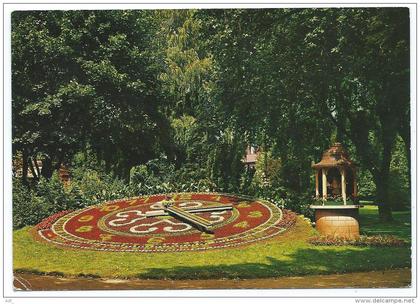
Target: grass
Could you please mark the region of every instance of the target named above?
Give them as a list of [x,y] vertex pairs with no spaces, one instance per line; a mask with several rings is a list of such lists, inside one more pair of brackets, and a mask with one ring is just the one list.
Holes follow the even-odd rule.
[[[312,246],[305,241],[317,232],[303,219],[299,218],[296,225],[287,232],[266,242],[258,243],[242,248],[197,252],[167,253],[140,253],[106,252],[66,249],[34,241],[28,231],[30,227],[23,228],[14,232],[14,268],[16,272],[24,272],[45,273],[67,276],[85,276],[115,278],[173,279],[247,278],[262,278],[316,274],[340,273],[360,271],[380,270],[407,267],[411,266],[410,247],[386,248],[344,246]],[[376,209],[368,207],[361,212],[362,223],[366,224],[363,233],[375,233],[379,231],[385,233],[392,232],[388,227],[394,227],[396,234],[410,240],[409,231],[405,224],[409,214],[400,214],[396,216],[397,222],[390,226],[378,224],[374,218]]]
[[411,241],[411,213],[408,211],[403,211],[393,212],[393,221],[388,223],[383,223],[379,221],[378,212],[377,206],[371,205],[366,205],[360,209],[360,217],[361,233],[368,235],[393,235],[406,241],[409,242]]

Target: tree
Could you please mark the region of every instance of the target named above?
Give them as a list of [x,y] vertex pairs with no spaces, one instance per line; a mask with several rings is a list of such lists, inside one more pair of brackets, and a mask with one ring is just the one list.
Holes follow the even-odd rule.
[[236,136],[245,143],[257,145],[267,150],[273,150],[274,156],[282,158],[285,169],[289,173],[284,176],[285,182],[291,190],[299,192],[307,191],[311,172],[310,162],[322,152],[322,147],[327,144],[332,131],[331,123],[322,118],[318,109],[311,107],[304,81],[305,75],[301,72],[303,47],[301,34],[306,25],[295,16],[296,10],[278,9],[280,10],[217,10],[208,12],[205,18],[210,40],[209,44],[220,72],[218,76],[219,93],[217,97],[221,100],[224,118],[235,131]]
[[[408,9],[394,8],[358,9],[291,9],[269,10],[235,10],[211,11],[206,20],[213,35],[213,54],[221,73],[219,82],[224,113],[238,134],[246,135],[248,141],[274,146],[286,164],[295,163],[291,172],[301,172],[307,176],[308,156],[317,157],[330,144],[329,140],[335,133],[336,139],[354,145],[357,158],[372,174],[376,185],[376,198],[382,220],[392,220],[389,198],[389,172],[391,155],[397,133],[401,133],[409,153],[409,70],[409,26]],[[296,190],[307,187],[298,177],[289,185],[295,185]]]
[[376,198],[379,208],[380,218],[385,221],[392,220],[391,207],[389,200],[389,175],[391,155],[397,133],[402,132],[401,123],[406,118],[409,111],[409,26],[408,9],[394,8],[382,8],[380,9],[340,9],[316,11],[301,11],[300,19],[309,20],[309,30],[304,33],[306,49],[304,55],[307,59],[305,66],[308,73],[307,84],[315,104],[334,124],[341,135],[355,145],[357,155],[363,166],[371,172],[376,185]]
[[25,165],[28,158],[43,154],[43,176],[50,177],[53,170],[59,167],[64,160],[68,160],[77,150],[92,149],[105,161],[108,170],[114,171],[117,175],[128,178],[130,167],[154,157],[161,148],[169,154],[171,149],[167,134],[169,122],[159,111],[161,104],[156,90],[158,73],[153,52],[147,48],[157,27],[151,13],[147,11],[50,11],[48,12],[14,12],[12,17],[13,107],[14,133],[13,131],[14,149],[22,151]]

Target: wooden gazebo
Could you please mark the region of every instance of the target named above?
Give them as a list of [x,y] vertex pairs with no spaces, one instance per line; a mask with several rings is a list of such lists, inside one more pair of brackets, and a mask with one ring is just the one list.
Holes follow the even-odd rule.
[[[321,161],[311,166],[315,171],[316,197],[319,198],[322,192],[322,204],[315,204],[310,206],[315,212],[316,229],[323,235],[327,235],[335,237],[341,237],[353,239],[359,237],[359,208],[363,206],[357,204],[357,189],[356,166],[354,162],[350,160],[349,156],[340,143],[335,143],[323,153]],[[347,200],[350,196],[353,200],[352,204],[347,204]],[[343,200],[343,204],[334,200]]]
[[348,155],[341,144],[342,143],[336,143],[324,152],[321,161],[311,166],[315,171],[315,189],[316,197],[319,198],[321,193],[324,201],[330,198],[337,198],[341,197],[345,205],[349,196],[356,199],[357,195],[356,166],[354,162],[350,160]]

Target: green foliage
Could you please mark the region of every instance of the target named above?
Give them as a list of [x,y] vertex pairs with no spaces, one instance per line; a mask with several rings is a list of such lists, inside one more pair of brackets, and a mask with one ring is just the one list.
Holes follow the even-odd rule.
[[14,229],[23,227],[28,225],[32,225],[36,224],[39,220],[47,216],[48,214],[47,210],[48,206],[40,206],[37,201],[34,200],[32,192],[18,181],[14,179],[13,184],[13,227]]
[[89,145],[114,173],[122,177],[128,177],[128,171],[134,163],[152,158],[156,149],[169,150],[166,135],[168,121],[159,111],[160,103],[158,97],[155,64],[153,60],[153,48],[149,48],[151,35],[156,31],[156,24],[149,11],[58,11],[36,12],[14,12],[12,16],[13,110],[14,127],[13,142],[14,150],[24,150],[30,157],[40,152],[45,153],[57,168],[64,159],[69,160],[78,151]]
[[202,102],[206,102],[211,95],[213,62],[211,57],[202,51],[203,40],[198,39],[201,28],[201,20],[195,17],[196,10],[169,10],[158,13],[162,19],[162,25],[159,35],[163,41],[165,47],[164,51],[165,61],[164,71],[159,76],[164,93],[169,97],[168,101],[172,103],[171,112],[173,115],[177,116],[187,113],[191,114],[196,113]]
[[[61,190],[51,181],[42,180],[27,193],[17,186],[16,200],[25,204],[23,197],[47,197],[42,203],[28,200],[26,207],[68,197],[57,206],[82,206],[122,196],[162,192],[210,190],[251,194],[284,203],[297,212],[307,213],[303,206],[310,205],[308,192],[314,188],[310,163],[318,160],[332,139],[343,142],[360,165],[360,192],[362,196],[375,198],[380,207],[381,219],[391,219],[391,209],[405,208],[410,201],[409,156],[410,151],[409,62],[409,26],[408,10],[404,8],[385,8],[284,9],[64,11],[17,11],[12,14],[12,89],[13,153],[21,157],[24,171],[28,169],[28,159],[39,157],[43,163],[42,175],[48,179],[61,164],[70,165],[73,177],[70,188]],[[266,163],[257,162],[257,173],[245,172],[242,162],[245,147],[251,143],[267,150]]]
[[123,181],[115,178],[110,174],[101,173],[92,169],[83,169],[77,168],[71,171],[76,173],[72,175],[71,183],[65,187],[60,180],[57,173],[54,173],[51,179],[41,178],[39,182],[32,188],[23,185],[20,179],[14,179],[13,184],[13,225],[14,229],[36,224],[45,218],[60,211],[69,210],[74,210],[111,200],[132,196],[134,191]]
[[270,151],[265,152],[261,151],[258,155],[256,164],[255,169],[254,182],[260,187],[267,185],[271,185],[277,181],[281,173],[281,160],[273,157]]
[[154,194],[159,193],[184,192],[214,191],[215,186],[210,180],[205,177],[205,170],[195,165],[187,165],[178,169],[162,156],[161,158],[151,160],[144,165],[133,167],[130,173],[130,185],[136,195]]
[[397,139],[393,150],[391,162],[390,167],[390,183],[388,192],[392,206],[392,209],[398,211],[405,210],[410,208],[410,199],[411,195],[410,182],[410,175],[406,151],[405,152],[404,143],[401,137],[397,137]]
[[359,170],[358,173],[358,196],[362,199],[366,199],[370,200],[374,198],[375,196],[376,191],[376,187],[372,174],[367,170]]
[[14,229],[36,224],[45,218],[59,211],[77,208],[77,204],[72,196],[67,194],[56,173],[52,178],[48,180],[41,178],[40,182],[32,189],[30,189],[22,184],[19,180],[14,179],[13,184],[13,227]]
[[321,200],[323,199],[318,199],[314,201],[313,205],[317,205],[334,206],[349,205],[353,205],[357,203],[358,202],[350,199],[346,199],[346,203],[344,203],[344,200],[340,197],[337,198],[328,199],[325,201]]
[[76,202],[76,207],[80,208],[108,201],[122,198],[132,196],[132,189],[122,180],[114,177],[110,174],[104,174],[94,170],[86,170],[83,175],[78,179],[73,179],[68,187],[68,195],[74,198]]
[[240,185],[240,181],[244,167],[241,161],[243,154],[243,149],[239,148],[244,146],[239,142],[235,140],[231,132],[227,132],[221,137],[220,141],[215,144],[207,160],[207,170],[208,174],[207,177],[216,185],[218,191],[229,192],[234,192],[238,191]]

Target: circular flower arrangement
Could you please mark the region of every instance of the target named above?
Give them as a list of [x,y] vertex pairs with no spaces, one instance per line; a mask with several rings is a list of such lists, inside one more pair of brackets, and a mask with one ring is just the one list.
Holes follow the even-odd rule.
[[37,239],[50,242],[60,246],[95,250],[114,251],[155,252],[193,251],[240,246],[269,238],[279,234],[295,222],[289,218],[296,218],[286,212],[284,217],[280,208],[269,202],[244,197],[214,193],[178,193],[169,195],[153,195],[113,201],[68,213],[67,211],[51,216],[37,225],[33,231]]

